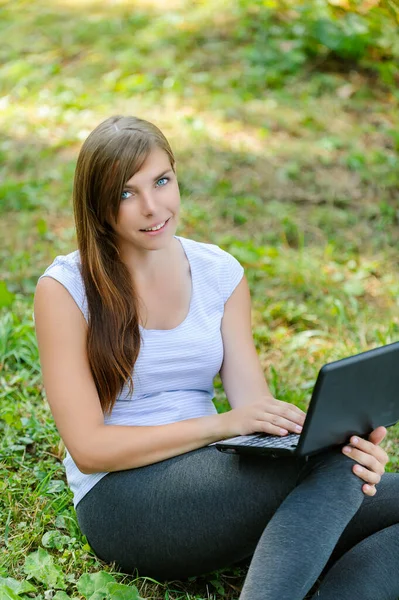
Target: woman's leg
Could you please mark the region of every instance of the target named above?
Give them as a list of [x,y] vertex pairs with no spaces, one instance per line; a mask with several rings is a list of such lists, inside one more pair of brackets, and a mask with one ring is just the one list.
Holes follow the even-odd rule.
[[377,494],[373,497],[366,496],[359,510],[347,526],[331,556],[322,575],[322,583],[314,597],[327,600],[331,598],[373,600],[399,599],[399,473],[385,473],[377,487]]
[[254,600],[280,599],[302,600],[323,569],[342,532],[363,501],[362,482],[351,471],[353,461],[337,450],[311,457],[307,462],[291,458],[273,459],[237,456],[220,453],[211,446],[143,468],[109,474],[98,483],[77,506],[79,524],[98,556],[108,562],[116,562],[123,571],[130,572],[137,568],[140,574],[162,579],[180,578],[213,570],[239,561],[255,552],[243,590],[242,598]]
[[[161,579],[182,578],[232,564],[254,554],[242,593],[241,599],[302,599],[325,567],[335,546],[343,552],[366,532],[381,530],[393,519],[391,505],[396,493],[392,491],[393,476],[385,475],[377,488],[379,493],[373,498],[366,497],[361,490],[362,481],[352,473],[353,461],[341,453],[339,449],[312,457],[306,462],[291,458],[275,459],[236,456],[220,453],[214,447],[197,450],[147,467],[108,474],[82,499],[77,508],[79,523],[96,553],[107,562],[116,562],[126,573],[138,569],[140,573]],[[372,528],[365,529],[364,518],[374,522]]]
[[266,525],[289,492],[293,489],[303,465],[302,461],[292,458],[271,459],[224,454],[212,447],[207,447],[141,468],[111,473],[104,477],[77,505],[78,523],[96,554],[107,562],[116,562],[124,572],[131,572],[137,568],[140,574],[160,579],[176,579],[204,573],[233,564],[251,556]]
[[330,569],[313,598],[315,600],[375,600],[398,600],[399,594],[399,523],[381,530],[366,538],[343,555]]
[[377,493],[374,497],[366,496],[360,508],[343,532],[326,566],[326,571],[346,552],[364,539],[385,528],[399,523],[399,473],[385,473],[382,477],[380,483],[376,485]]
[[342,533],[362,504],[364,497],[361,487],[363,482],[352,473],[353,460],[347,461],[339,448],[332,451],[311,457],[300,474],[297,487],[290,492],[266,527],[260,539],[250,565],[241,595],[239,600],[302,600],[313,586],[326,564]]

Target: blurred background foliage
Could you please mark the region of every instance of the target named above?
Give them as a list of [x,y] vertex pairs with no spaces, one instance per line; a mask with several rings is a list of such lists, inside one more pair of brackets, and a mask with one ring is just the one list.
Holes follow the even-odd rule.
[[[76,249],[71,199],[74,168],[81,143],[98,123],[112,114],[133,114],[157,123],[167,136],[176,153],[182,200],[180,235],[218,244],[235,255],[244,265],[252,293],[254,341],[269,384],[276,396],[306,408],[318,369],[325,362],[399,339],[398,233],[399,229],[399,7],[398,0],[167,0],[0,0],[0,471],[0,576],[25,577],[25,557],[39,548],[47,548],[66,589],[56,600],[75,593],[78,575],[102,568],[79,531],[61,463],[62,447],[45,400],[32,318],[32,302],[37,279],[55,256]],[[229,570],[203,579],[163,586],[137,579],[143,598],[237,598],[243,573]],[[391,457],[390,470],[399,469],[398,427],[391,428],[385,446]],[[219,411],[228,408],[221,384],[216,380],[216,403]],[[36,598],[42,598],[52,585],[49,579],[36,580]],[[33,560],[51,562],[42,552]],[[26,588],[15,587],[18,598]]]

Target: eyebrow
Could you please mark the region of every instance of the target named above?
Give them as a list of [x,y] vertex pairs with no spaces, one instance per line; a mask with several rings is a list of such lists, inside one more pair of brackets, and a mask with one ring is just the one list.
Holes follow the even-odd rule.
[[[170,168],[160,174],[153,179],[153,182],[155,182],[162,178],[163,176],[172,171],[172,169]],[[126,184],[124,187],[124,189],[134,189],[135,186],[133,185]]]

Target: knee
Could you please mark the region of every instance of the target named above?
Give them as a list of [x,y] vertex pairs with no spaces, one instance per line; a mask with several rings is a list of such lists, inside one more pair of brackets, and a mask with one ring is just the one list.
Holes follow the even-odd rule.
[[310,457],[305,468],[308,473],[315,472],[327,472],[331,475],[338,474],[342,476],[353,474],[352,470],[354,463],[353,459],[350,458],[341,452],[341,446],[323,451]]
[[341,446],[339,446],[310,457],[300,475],[301,480],[308,478],[315,479],[322,482],[327,486],[339,490],[342,494],[346,489],[349,496],[353,496],[353,499],[357,501],[364,498],[364,494],[362,490],[363,481],[353,472],[354,461],[342,453]]

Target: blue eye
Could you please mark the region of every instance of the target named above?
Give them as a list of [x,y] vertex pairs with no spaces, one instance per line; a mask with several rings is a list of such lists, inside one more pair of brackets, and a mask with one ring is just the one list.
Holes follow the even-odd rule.
[[122,192],[121,199],[124,200],[128,198],[123,196],[125,195],[123,194],[131,194],[131,192],[130,192],[126,190]]
[[169,178],[168,177],[164,177],[160,179],[159,179],[157,183],[158,186],[159,182],[164,182],[166,183],[162,183],[160,187],[163,187],[169,180]]

